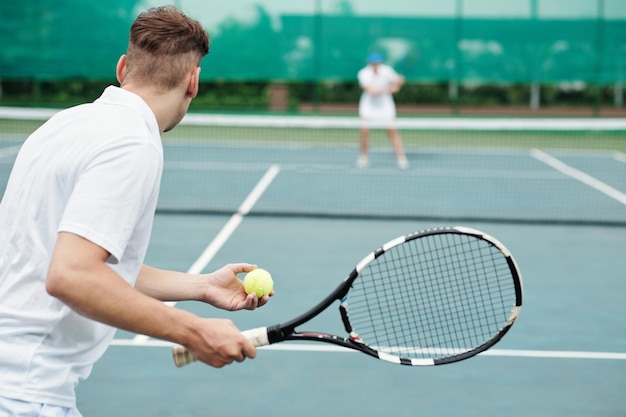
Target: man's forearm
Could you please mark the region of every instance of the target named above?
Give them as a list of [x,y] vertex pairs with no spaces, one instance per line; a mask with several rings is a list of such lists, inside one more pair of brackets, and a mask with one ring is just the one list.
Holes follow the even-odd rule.
[[206,289],[206,280],[202,279],[200,275],[192,275],[173,271],[158,269],[147,265],[143,265],[138,276],[135,286],[137,290],[153,298],[164,301],[201,300]]

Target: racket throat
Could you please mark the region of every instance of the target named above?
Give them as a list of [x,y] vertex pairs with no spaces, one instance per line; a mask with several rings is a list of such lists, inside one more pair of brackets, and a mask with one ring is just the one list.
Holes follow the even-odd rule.
[[339,307],[340,316],[344,326],[345,330],[349,335],[349,339],[356,342],[361,342],[359,335],[355,332],[350,323],[347,308],[348,305],[347,296],[344,296],[341,300]]
[[267,327],[267,333],[269,344],[274,344],[286,340],[289,334],[293,332],[294,329],[290,329],[290,330],[282,328],[280,325],[275,325]]

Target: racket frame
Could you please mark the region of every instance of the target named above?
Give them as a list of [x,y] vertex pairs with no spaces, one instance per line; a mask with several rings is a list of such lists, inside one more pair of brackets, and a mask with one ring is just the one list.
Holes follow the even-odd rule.
[[[358,351],[379,359],[396,364],[415,366],[427,366],[447,364],[467,359],[487,350],[499,342],[510,329],[515,322],[521,310],[523,294],[523,284],[521,274],[517,265],[511,254],[502,243],[493,237],[478,230],[466,227],[445,227],[424,230],[393,239],[363,258],[338,287],[319,303],[304,313],[287,322],[266,327],[261,327],[244,331],[243,334],[258,347],[278,343],[284,341],[310,341],[327,343]],[[487,242],[497,249],[505,258],[514,283],[515,297],[515,303],[507,320],[495,335],[484,343],[469,350],[439,358],[406,358],[379,351],[357,339],[325,333],[308,331],[296,331],[297,327],[311,320],[325,310],[336,301],[344,301],[354,282],[358,277],[361,271],[377,258],[394,247],[409,241],[429,235],[447,233],[454,234],[469,235]],[[174,346],[173,351],[174,359],[177,366],[182,366],[195,359],[181,346]],[[352,331],[347,313],[344,307],[340,304],[340,312],[345,329],[348,334]]]

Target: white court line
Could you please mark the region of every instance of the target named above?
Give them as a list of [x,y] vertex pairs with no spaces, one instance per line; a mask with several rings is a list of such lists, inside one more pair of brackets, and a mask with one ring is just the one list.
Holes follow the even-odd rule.
[[[209,245],[205,249],[198,259],[192,264],[186,273],[193,274],[198,274],[206,267],[215,255],[227,241],[243,220],[243,216],[247,215],[280,171],[279,165],[272,165],[243,202]],[[136,335],[131,342],[135,344],[145,344],[149,337],[145,335]],[[167,305],[174,306],[177,302],[166,302]]]
[[232,234],[242,221],[244,216],[247,215],[280,171],[279,165],[272,165],[240,206],[234,215],[230,219],[193,265],[189,268],[188,273],[193,274],[200,273],[215,255]]
[[623,153],[619,151],[615,151],[614,154],[614,159],[620,162],[625,163],[626,163],[626,154]]
[[[626,360],[626,353],[616,352],[565,351],[545,350],[528,350],[506,349],[492,349],[478,354],[484,356],[513,357],[538,358],[573,359],[616,360]],[[326,345],[322,343],[308,344],[299,344],[283,343],[257,348],[263,350],[317,352],[356,353],[356,351],[338,346],[332,345]],[[170,347],[174,345],[169,342],[157,340],[153,340],[137,343],[131,339],[114,339],[111,344],[113,346],[121,346],[126,347],[130,346],[141,347]]]
[[531,156],[555,169],[560,172],[585,184],[597,190],[614,199],[624,205],[626,205],[626,194],[623,193],[601,181],[591,176],[568,165],[557,159],[538,149],[531,149]]

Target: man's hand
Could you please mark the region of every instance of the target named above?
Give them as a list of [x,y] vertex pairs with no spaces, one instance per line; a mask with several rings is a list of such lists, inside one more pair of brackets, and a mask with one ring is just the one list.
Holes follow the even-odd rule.
[[206,275],[208,285],[202,301],[206,302],[216,307],[231,311],[246,309],[247,310],[253,310],[264,305],[268,302],[270,297],[274,295],[274,290],[270,294],[258,299],[254,293],[246,294],[244,290],[242,281],[237,278],[237,274],[246,273],[256,268],[255,265],[244,263],[238,263],[236,264],[229,264],[214,272]]
[[256,357],[256,347],[242,335],[230,320],[220,319],[199,319],[199,322],[194,326],[196,330],[196,337],[188,342],[185,347],[199,360],[213,367],[220,368],[233,362],[241,362],[248,358],[252,359]]

